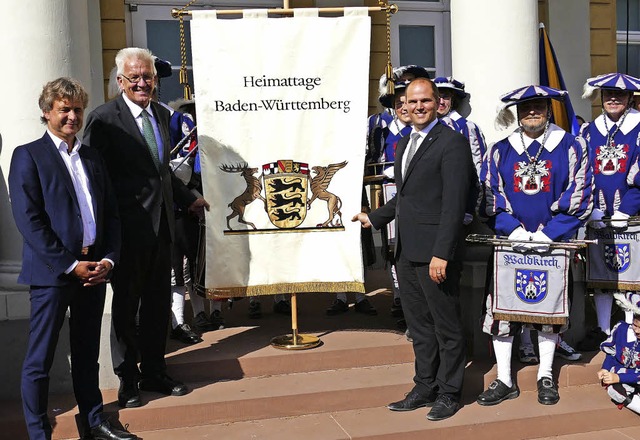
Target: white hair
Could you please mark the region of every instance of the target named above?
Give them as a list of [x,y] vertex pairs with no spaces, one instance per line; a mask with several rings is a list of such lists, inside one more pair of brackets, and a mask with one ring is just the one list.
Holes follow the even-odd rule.
[[145,48],[131,47],[120,49],[116,56],[115,60],[117,71],[117,75],[123,74],[126,61],[133,59],[136,59],[148,63],[152,67],[153,75],[156,76],[157,74],[155,63],[155,58],[151,51]]

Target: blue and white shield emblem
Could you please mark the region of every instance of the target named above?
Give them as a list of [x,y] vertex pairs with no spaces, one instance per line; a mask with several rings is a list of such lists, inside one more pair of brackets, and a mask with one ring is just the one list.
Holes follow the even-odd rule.
[[630,247],[629,243],[604,244],[604,259],[607,269],[613,272],[621,273],[627,270],[630,266]]
[[547,295],[547,283],[548,275],[547,271],[542,271],[526,269],[516,269],[516,274],[515,278],[516,286],[516,293],[519,298],[526,303],[531,304],[541,303]]

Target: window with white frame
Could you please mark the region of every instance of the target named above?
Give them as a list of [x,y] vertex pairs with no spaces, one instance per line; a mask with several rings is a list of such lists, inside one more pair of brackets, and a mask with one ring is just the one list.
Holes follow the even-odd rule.
[[640,77],[640,0],[617,0],[616,4],[617,34],[616,32],[617,46],[617,61],[618,71],[638,77]]
[[391,17],[391,41],[392,63],[395,66],[414,64],[425,67],[430,73],[432,77],[451,75],[450,5],[449,0],[413,1],[397,1],[399,11]]

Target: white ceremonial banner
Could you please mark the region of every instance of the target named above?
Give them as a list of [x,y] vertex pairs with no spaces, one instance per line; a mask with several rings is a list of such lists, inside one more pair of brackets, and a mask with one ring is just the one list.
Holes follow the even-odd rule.
[[213,208],[206,214],[206,291],[209,297],[228,297],[282,293],[364,291],[364,284],[359,223],[351,223],[351,217],[361,209],[368,98],[370,38],[371,26],[367,8],[345,8],[345,16],[328,18],[308,15],[317,14],[317,10],[305,10],[291,18],[267,18],[266,11],[246,10],[243,19],[217,19],[215,11],[193,11],[191,25],[193,65],[204,195]]
[[633,225],[623,230],[610,228],[597,229],[587,228],[587,239],[598,239],[598,245],[588,245],[587,264],[587,287],[604,289],[623,290],[640,290],[640,225]]
[[494,256],[494,290],[493,313],[495,319],[510,321],[545,324],[565,324],[569,316],[568,299],[568,283],[569,251],[564,249],[556,248],[542,254],[536,253],[523,253],[512,251],[510,247],[496,246]]

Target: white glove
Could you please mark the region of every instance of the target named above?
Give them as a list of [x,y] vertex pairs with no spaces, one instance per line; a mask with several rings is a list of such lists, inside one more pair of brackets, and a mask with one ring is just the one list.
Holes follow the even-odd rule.
[[524,252],[531,249],[531,245],[527,243],[531,240],[531,233],[527,232],[523,227],[517,227],[508,237],[509,241],[514,241],[511,246],[514,251],[520,252]]
[[[531,235],[532,242],[533,241],[541,242],[545,242],[549,243],[553,241],[541,231],[537,231]],[[543,244],[532,244],[532,249],[540,253],[546,253],[549,249],[549,245]]]
[[611,217],[611,223],[610,223],[613,228],[625,228],[628,226],[627,221],[630,216],[627,214],[619,211],[615,211],[613,215]]
[[594,208],[589,218],[588,225],[590,227],[594,229],[602,229],[606,227],[605,223],[601,221],[604,216],[604,212],[598,208]]
[[473,220],[473,215],[469,213],[465,213],[463,221],[463,225],[466,225],[464,226],[471,224]]
[[394,167],[392,166],[389,167],[383,170],[383,174],[388,178],[390,179],[394,179]]

